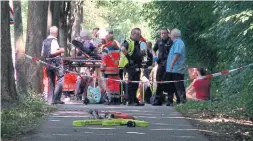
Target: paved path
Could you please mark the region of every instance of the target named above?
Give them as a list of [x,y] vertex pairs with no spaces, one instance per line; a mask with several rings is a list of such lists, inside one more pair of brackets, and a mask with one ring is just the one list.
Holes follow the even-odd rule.
[[[57,111],[49,115],[35,134],[29,137],[24,138],[23,140],[30,141],[208,141],[205,137],[201,135],[199,131],[190,124],[187,120],[183,118],[181,114],[177,112],[174,108],[164,106],[160,107],[156,107],[148,105],[142,107],[122,106],[124,105],[116,106],[95,105],[72,104],[66,104],[64,105],[59,105]],[[139,127],[131,128],[124,126],[116,126],[107,128],[100,126],[74,127],[72,125],[72,121],[75,120],[87,119],[88,114],[81,110],[88,110],[90,109],[94,109],[114,111],[124,112],[134,116],[138,119],[148,121],[151,125],[148,127]]]

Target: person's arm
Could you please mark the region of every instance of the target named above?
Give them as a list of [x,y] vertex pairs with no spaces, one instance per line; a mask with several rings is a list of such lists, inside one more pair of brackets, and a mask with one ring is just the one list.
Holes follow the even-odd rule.
[[62,53],[64,53],[64,48],[60,48],[58,43],[57,40],[52,40],[51,45],[51,55],[53,56],[57,56],[61,54]]
[[44,47],[44,41],[43,44],[41,52],[41,57],[43,57]]
[[197,83],[195,79],[190,85],[191,86],[187,87],[186,91],[187,95],[192,95],[196,92],[196,88],[194,87],[196,84]]
[[172,63],[170,67],[170,72],[172,72],[172,70],[175,64],[180,57],[180,56],[181,55],[176,53],[173,58]]
[[158,41],[157,41],[154,46],[153,51],[153,56],[157,56],[158,45]]
[[129,46],[127,42],[124,42],[121,46],[121,52],[126,56],[127,55],[127,51],[128,47]]
[[102,52],[101,64],[100,71],[104,72],[106,68],[107,60],[106,55],[107,57],[108,52],[107,48],[104,48]]

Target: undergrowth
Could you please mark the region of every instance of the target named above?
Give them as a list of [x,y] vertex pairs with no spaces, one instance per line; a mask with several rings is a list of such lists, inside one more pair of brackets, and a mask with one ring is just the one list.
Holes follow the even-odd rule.
[[4,109],[1,110],[1,134],[2,138],[14,138],[20,135],[22,135],[33,132],[36,127],[40,121],[44,118],[46,114],[55,110],[56,109],[52,106],[48,105],[43,101],[43,99],[36,94],[32,92],[29,92],[28,94],[22,97],[20,97],[20,99],[19,103],[15,104],[15,105],[8,108]]

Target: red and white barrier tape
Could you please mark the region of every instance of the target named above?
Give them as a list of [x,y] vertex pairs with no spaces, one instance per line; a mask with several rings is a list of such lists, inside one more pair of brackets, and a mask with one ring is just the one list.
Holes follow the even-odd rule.
[[24,54],[25,56],[26,57],[36,62],[39,62],[47,66],[49,66],[57,69],[59,67],[54,66],[43,61],[37,58],[30,56],[26,54]]
[[[200,79],[208,79],[216,77],[223,75],[226,75],[231,73],[235,71],[241,70],[251,66],[253,66],[253,62],[252,64],[246,65],[238,68],[225,71],[220,72],[207,75],[206,75],[201,78],[197,78]],[[136,81],[124,80],[120,80],[108,78],[103,78],[94,76],[86,75],[81,74],[73,71],[66,71],[72,73],[73,73],[77,75],[85,76],[86,77],[95,78],[99,80],[111,80],[119,82],[134,83],[149,83],[152,81]],[[56,68],[58,67],[49,64],[43,61],[42,61],[37,58],[30,56],[26,54],[25,55],[26,57],[36,62],[39,62],[47,66],[54,67],[52,68]],[[183,80],[167,81],[157,81],[154,83],[170,83],[183,82],[188,81],[191,79],[187,79]]]

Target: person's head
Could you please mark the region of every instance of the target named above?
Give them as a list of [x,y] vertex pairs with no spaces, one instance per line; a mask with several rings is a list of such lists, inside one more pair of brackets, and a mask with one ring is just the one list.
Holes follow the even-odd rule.
[[141,29],[137,27],[135,28],[133,28],[139,31],[141,35]]
[[113,30],[109,28],[108,28],[105,30],[109,33],[107,34],[114,34]]
[[162,40],[167,40],[169,37],[169,30],[168,32],[167,28],[162,28],[160,31],[160,36]]
[[81,31],[80,34],[80,38],[83,40],[89,40],[90,38],[90,34],[88,30],[85,29]]
[[140,41],[141,35],[140,29],[138,28],[134,28],[133,30],[132,28],[131,35],[131,39],[135,41]]
[[52,26],[51,28],[50,26],[50,35],[51,35],[57,38],[58,34],[58,28],[56,26]]
[[181,31],[178,29],[176,28],[172,30],[171,33],[171,39],[173,40],[177,40],[175,39],[181,38]]
[[198,74],[202,76],[206,75],[206,69],[202,68],[197,68],[197,71],[200,73]]
[[97,34],[100,29],[98,28],[94,28],[92,32],[94,37],[98,37],[98,35]]
[[150,50],[152,49],[152,43],[149,41],[147,41],[147,49]]
[[114,41],[114,38],[113,34],[110,34],[106,35],[106,39],[105,37],[106,41],[107,42]]

